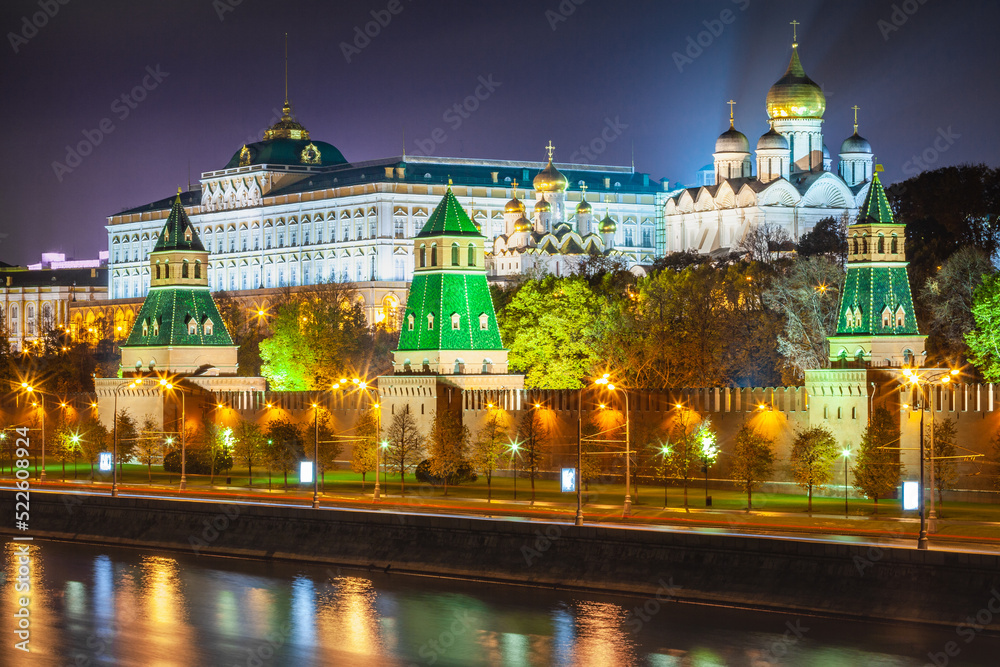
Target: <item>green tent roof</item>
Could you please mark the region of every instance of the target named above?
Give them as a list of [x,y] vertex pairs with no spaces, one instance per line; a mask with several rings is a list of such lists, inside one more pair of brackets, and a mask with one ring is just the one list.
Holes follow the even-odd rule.
[[426,237],[444,234],[449,235],[483,236],[480,231],[462,208],[449,185],[444,197],[428,219],[417,237]]
[[[232,346],[233,342],[224,324],[210,291],[203,287],[159,287],[150,290],[136,319],[124,347],[205,346]],[[204,335],[205,321],[211,321],[212,335]],[[189,320],[195,320],[196,334],[188,333]],[[143,327],[146,323],[146,335]]]
[[[171,211],[152,252],[181,250],[188,251],[206,251],[199,238],[182,205],[180,191],[174,199]],[[185,232],[190,229],[190,240],[185,240]]]
[[873,177],[865,202],[863,204],[859,213],[859,222],[873,221],[880,224],[894,224],[894,219],[883,187],[876,172]]

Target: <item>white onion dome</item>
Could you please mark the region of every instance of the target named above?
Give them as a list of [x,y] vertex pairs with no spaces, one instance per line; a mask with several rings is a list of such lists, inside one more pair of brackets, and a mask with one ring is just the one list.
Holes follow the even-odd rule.
[[855,131],[853,135],[843,141],[840,151],[842,153],[857,153],[872,154],[872,148],[870,143]]
[[731,124],[729,129],[720,135],[716,142],[715,153],[749,153],[749,141],[745,135],[734,128],[735,127]]
[[776,131],[771,127],[768,132],[762,135],[759,139],[756,147],[758,151],[763,150],[770,150],[774,149],[789,150],[789,145],[787,140],[783,135]]

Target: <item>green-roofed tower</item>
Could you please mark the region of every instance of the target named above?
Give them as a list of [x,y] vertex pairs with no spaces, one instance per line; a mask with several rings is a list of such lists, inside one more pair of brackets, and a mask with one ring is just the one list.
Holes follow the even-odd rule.
[[237,348],[226,329],[208,286],[208,255],[185,211],[178,193],[166,222],[149,257],[150,289],[125,343],[121,347],[124,371],[154,371],[173,374],[190,375],[202,374],[235,375],[237,367]]
[[905,225],[895,221],[876,170],[856,222],[848,228],[848,256],[847,273],[840,300],[836,335],[829,337],[831,362],[851,360],[873,366],[890,366],[920,365],[923,360],[926,337],[919,334],[907,272],[908,263],[905,258]]
[[414,239],[414,274],[403,315],[398,349],[393,352],[395,372],[430,372],[440,374],[507,374],[507,353],[502,344],[487,279],[485,264],[485,238],[460,205],[449,185],[443,198]]

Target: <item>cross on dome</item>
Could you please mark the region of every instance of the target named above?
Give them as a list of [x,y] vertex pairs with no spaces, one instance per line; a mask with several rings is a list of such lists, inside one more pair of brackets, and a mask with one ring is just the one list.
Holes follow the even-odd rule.
[[731,100],[726,103],[730,106],[730,121],[731,127],[734,127],[734,109],[735,101],[731,99]]
[[851,107],[853,109],[854,113],[854,132],[857,133],[858,129],[858,119],[857,119],[859,107],[855,105]]
[[793,28],[793,48],[797,47],[797,26],[801,24],[796,20],[794,20],[789,23]]
[[551,162],[555,148],[552,144],[551,140],[550,140],[545,148],[547,150],[548,154],[549,161]]

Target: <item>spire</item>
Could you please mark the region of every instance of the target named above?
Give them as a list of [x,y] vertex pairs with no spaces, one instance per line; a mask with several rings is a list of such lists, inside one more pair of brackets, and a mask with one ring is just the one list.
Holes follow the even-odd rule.
[[465,211],[460,205],[451,188],[451,178],[444,197],[429,217],[427,221],[417,236],[422,237],[441,235],[469,235],[480,236],[481,233]]
[[288,43],[288,35],[286,31],[284,34],[284,87],[285,91],[284,98],[284,103],[285,107],[289,107],[288,90],[288,51],[287,47]]
[[879,224],[894,224],[894,218],[883,187],[878,176],[878,172],[883,170],[881,165],[877,165],[866,199],[859,212],[859,221],[869,221]]
[[179,250],[206,252],[192,224],[189,219],[181,202],[181,188],[179,187],[169,215],[152,252],[172,251]]

